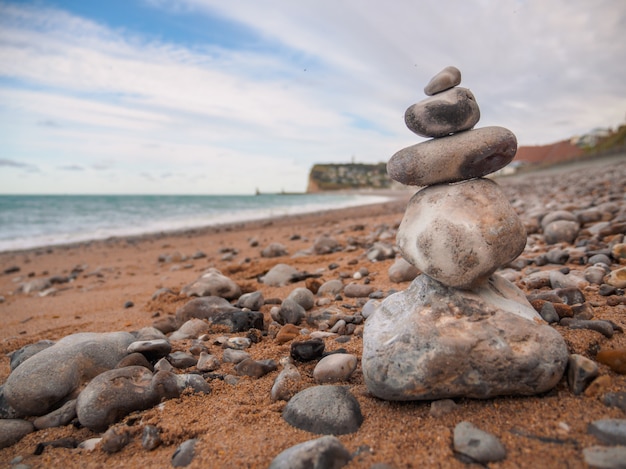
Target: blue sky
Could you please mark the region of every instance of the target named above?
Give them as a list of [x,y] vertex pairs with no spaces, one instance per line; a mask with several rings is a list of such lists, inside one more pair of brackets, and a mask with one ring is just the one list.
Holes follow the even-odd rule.
[[473,90],[483,116],[477,126],[499,125],[512,129],[521,145],[550,143],[600,127],[615,127],[626,120],[626,1],[617,0],[405,0],[386,2],[375,0],[118,0],[96,1],[74,0],[0,1],[0,193],[123,193],[215,194],[305,190],[308,171],[314,163],[359,161],[375,163],[388,160],[397,150],[423,140],[405,128],[403,117],[406,107],[424,98],[423,87],[441,68],[452,64],[462,69],[462,85]]

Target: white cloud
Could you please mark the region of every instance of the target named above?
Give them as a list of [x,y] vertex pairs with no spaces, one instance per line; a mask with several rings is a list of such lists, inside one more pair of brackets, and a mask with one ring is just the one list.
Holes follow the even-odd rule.
[[[403,126],[404,108],[423,98],[422,88],[432,75],[446,65],[455,64],[463,71],[463,85],[472,89],[481,108],[481,125],[500,125],[512,128],[521,144],[549,143],[598,126],[614,126],[623,121],[626,111],[626,5],[622,0],[601,0],[592,4],[582,0],[493,0],[401,1],[386,3],[374,0],[344,1],[317,0],[285,1],[150,0],[151,7],[166,9],[172,14],[221,15],[254,30],[267,41],[266,47],[231,50],[208,44],[186,47],[133,32],[114,29],[57,9],[0,3],[0,76],[8,79],[0,83],[0,143],[11,161],[42,169],[42,173],[24,177],[55,191],[58,167],[83,166],[84,171],[65,171],[58,189],[96,187],[103,192],[252,192],[256,186],[266,190],[304,190],[309,167],[316,162],[348,161],[353,155],[358,161],[383,162],[401,147],[421,141]],[[30,186],[10,175],[25,168],[11,166],[0,186],[26,191]]]

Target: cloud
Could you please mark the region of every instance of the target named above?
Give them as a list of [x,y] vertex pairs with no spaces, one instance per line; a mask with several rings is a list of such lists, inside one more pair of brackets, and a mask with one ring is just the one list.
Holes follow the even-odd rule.
[[74,164],[70,164],[72,165],[67,165],[59,166],[56,168],[65,171],[84,171],[84,169],[82,166]]
[[0,166],[11,167],[26,168],[30,166],[27,164],[12,160],[4,158],[0,158]]
[[[102,191],[155,190],[150,179],[159,174],[160,190],[174,192],[252,192],[258,185],[264,190],[304,190],[308,169],[316,162],[364,161],[383,162],[399,149],[422,140],[404,127],[403,109],[423,98],[422,88],[432,75],[448,64],[460,66],[464,85],[472,89],[481,108],[481,125],[500,125],[512,128],[521,144],[549,143],[600,126],[615,126],[624,120],[626,93],[626,6],[622,0],[599,0],[592,6],[581,0],[504,0],[449,0],[399,1],[388,4],[373,0],[268,2],[201,0],[146,0],[143,5],[182,21],[189,18],[236,31],[256,40],[185,43],[143,31],[111,27],[42,4],[0,3],[0,140],[12,154],[20,154],[20,164],[52,169],[80,154],[82,167],[93,169],[71,179],[70,170],[61,191],[88,185]],[[0,187],[12,187],[13,182],[0,176]]]

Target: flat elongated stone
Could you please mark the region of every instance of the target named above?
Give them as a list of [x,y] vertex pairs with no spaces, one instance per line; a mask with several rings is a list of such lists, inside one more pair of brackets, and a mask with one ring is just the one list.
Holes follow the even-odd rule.
[[460,288],[470,288],[487,278],[499,267],[515,259],[524,249],[526,242],[526,231],[523,224],[496,183],[486,179],[476,179],[457,184],[431,186],[418,191],[410,200],[397,234],[397,244],[404,258],[423,272],[449,286]]
[[517,141],[515,135],[510,131],[502,127],[491,126],[457,133],[442,139],[434,139],[404,148],[392,156],[387,165],[387,172],[392,179],[406,185],[424,186],[447,182],[455,182],[487,175],[496,171],[507,165],[513,158],[517,150]]
[[410,130],[422,137],[443,137],[453,133],[458,132],[472,128],[480,120],[480,111],[472,92],[465,88],[457,87],[437,94],[411,106],[405,111],[405,123]]
[[459,397],[488,398],[500,395],[531,395],[547,391],[556,385],[563,375],[568,359],[568,349],[561,335],[542,321],[517,287],[500,276],[494,275],[485,286],[471,291],[463,291],[447,287],[425,275],[420,275],[406,291],[396,293],[385,299],[378,310],[366,320],[363,341],[362,369],[366,385],[373,395],[386,400],[427,400]]
[[461,73],[459,69],[453,66],[448,66],[434,76],[429,82],[424,89],[424,93],[429,96],[431,96],[451,88],[460,84],[461,82]]
[[70,335],[63,338],[54,345],[43,350],[25,361],[10,374],[4,386],[4,392],[7,402],[16,410],[26,415],[43,415],[53,410],[55,406],[77,389],[81,384],[102,372],[115,367],[120,360],[128,354],[127,347],[136,340],[133,335],[127,332],[95,333],[84,332]]

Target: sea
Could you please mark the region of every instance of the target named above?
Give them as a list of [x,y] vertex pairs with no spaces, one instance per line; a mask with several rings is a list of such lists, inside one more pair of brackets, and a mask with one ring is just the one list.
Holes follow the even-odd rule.
[[389,197],[373,194],[343,193],[320,193],[316,194],[207,195],[0,195],[0,252],[66,244],[91,240],[166,232],[291,215],[309,213],[387,201]]

